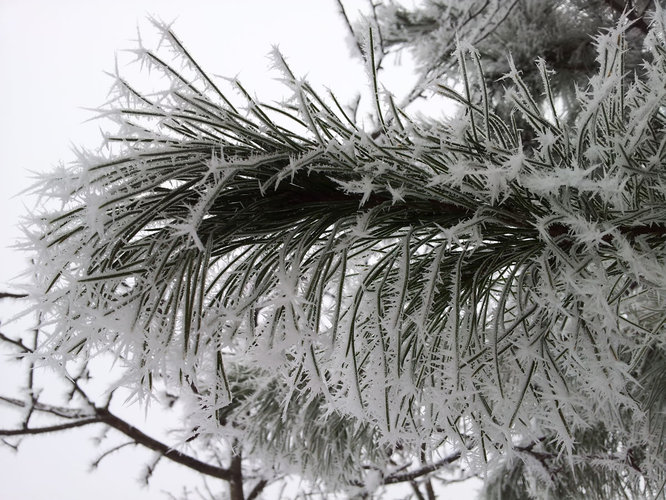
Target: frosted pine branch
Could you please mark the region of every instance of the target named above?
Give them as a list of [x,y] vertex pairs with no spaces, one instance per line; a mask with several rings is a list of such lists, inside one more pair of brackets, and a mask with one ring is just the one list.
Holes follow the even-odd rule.
[[[462,113],[445,123],[420,123],[374,94],[381,134],[365,133],[337,105],[322,98],[276,54],[276,64],[294,96],[283,108],[256,102],[240,83],[233,82],[245,104],[237,106],[207,77],[168,28],[163,28],[176,63],[144,49],[136,55],[170,83],[163,91],[148,96],[118,77],[116,98],[102,113],[119,123],[108,158],[82,155],[79,164],[44,183],[43,194],[63,204],[36,216],[28,232],[37,278],[34,294],[49,334],[37,354],[58,363],[111,351],[127,366],[122,383],[147,398],[158,379],[189,402],[191,427],[201,435],[243,440],[246,452],[270,464],[285,463],[309,477],[342,485],[366,484],[368,463],[385,472],[394,450],[451,452],[478,474],[491,474],[514,460],[522,460],[541,481],[553,481],[536,456],[518,446],[548,437],[548,457],[586,457],[579,440],[592,428],[622,449],[645,450],[622,487],[652,487],[663,481],[663,396],[649,390],[662,379],[650,366],[664,362],[664,294],[666,290],[666,190],[664,166],[666,74],[663,15],[659,9],[646,40],[644,73],[627,82],[623,63],[625,23],[596,38],[598,72],[578,94],[576,120],[564,120],[553,103],[545,106],[512,61],[504,81],[511,115],[495,112],[479,52],[462,43],[457,53],[462,93],[438,84],[437,90],[460,103]],[[550,73],[543,62],[536,65],[543,96],[554,101]]]

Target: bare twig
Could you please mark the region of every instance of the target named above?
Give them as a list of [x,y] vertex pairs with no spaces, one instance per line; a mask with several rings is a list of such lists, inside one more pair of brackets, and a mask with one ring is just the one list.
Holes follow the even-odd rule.
[[354,40],[359,53],[365,61],[366,55],[351,24],[349,17],[348,17],[344,6],[341,0],[336,0],[341,14],[351,35]]
[[[435,500],[436,497],[434,491],[430,478],[426,477],[424,482],[424,486],[428,500]],[[421,464],[427,464],[426,448],[425,444],[422,444],[420,452],[420,458]]]
[[29,427],[18,429],[0,429],[0,436],[10,436],[33,435],[43,434],[57,432],[96,423],[100,423],[103,421],[98,417],[92,417],[83,419],[56,425],[40,427]]
[[247,496],[247,500],[255,500],[259,497],[258,496],[268,484],[268,481],[265,479],[261,479],[254,487],[251,491],[249,495]]
[[[76,410],[35,402],[31,404],[35,411],[46,412],[64,418],[77,420],[55,425],[42,427],[27,427],[20,429],[0,429],[0,436],[34,435],[61,431],[96,423],[103,423],[129,437],[135,443],[157,452],[162,456],[170,460],[183,465],[202,474],[229,481],[232,476],[229,469],[213,466],[181,452],[177,451],[147,435],[137,428],[113,414],[106,408],[94,407],[94,414],[83,417],[80,412],[84,410]],[[17,407],[26,407],[28,403],[17,399],[0,396],[0,400]]]
[[377,14],[377,4],[375,4],[373,0],[368,0],[372,13],[374,21],[374,25],[376,29],[378,36],[379,47],[381,52],[379,57],[377,61],[377,69],[380,69],[385,55],[386,55],[386,51],[383,34],[382,33]]
[[242,458],[238,441],[234,440],[231,449],[231,461],[229,469],[230,475],[229,484],[230,500],[244,500],[242,464]]
[[[93,417],[95,416],[94,412],[88,412],[82,409],[72,408],[42,403],[38,401],[29,403],[33,406],[35,411],[51,414],[55,416],[67,419],[80,419]],[[29,405],[23,400],[0,395],[0,401],[19,408],[25,408]]]
[[440,460],[424,466],[416,470],[400,474],[392,474],[386,477],[383,482],[385,485],[409,481],[412,481],[417,478],[433,472],[448,464],[455,462],[461,457],[461,453],[457,452]]
[[128,446],[137,446],[137,443],[134,441],[129,441],[116,446],[115,446],[101,454],[91,465],[92,468],[97,468],[101,462],[103,460],[107,457],[119,450]]
[[150,449],[159,453],[169,460],[185,466],[195,471],[205,475],[228,481],[232,480],[232,474],[230,470],[226,468],[214,466],[201,461],[196,458],[169,447],[163,443],[147,435],[137,428],[113,414],[107,408],[96,408],[96,411],[99,416],[101,421],[125,435],[146,448]]
[[[30,396],[30,405],[26,407],[28,410],[23,423],[23,428],[28,429],[30,420],[38,402],[38,394],[34,386],[34,375],[35,371],[34,360],[29,357],[29,366],[27,370],[27,389]],[[33,330],[33,340],[32,351],[35,352],[38,344],[39,330],[36,326]],[[38,324],[40,319],[38,316]]]
[[[150,437],[137,428],[108,411],[108,406],[102,407],[96,406],[78,383],[81,374],[75,377],[64,374],[72,388],[72,394],[77,393],[90,407],[90,411],[45,404],[38,401],[32,392],[33,378],[29,375],[28,386],[32,399],[28,402],[18,399],[4,396],[0,396],[0,401],[19,408],[28,408],[30,411],[21,429],[0,429],[0,436],[26,436],[57,432],[96,423],[102,423],[120,432],[131,439],[134,444],[140,445],[157,452],[161,456],[187,467],[199,473],[227,481],[231,481],[232,475],[228,469],[211,465],[171,448],[165,444]],[[43,427],[29,427],[29,416],[35,411],[51,414],[71,421]],[[31,353],[35,351],[22,342],[0,334],[0,340],[20,348],[23,353]],[[35,343],[39,331],[35,330]],[[117,448],[101,456],[102,458],[113,451]]]
[[0,442],[5,445],[7,446],[16,452],[18,451],[18,445],[16,444],[11,443],[8,441],[4,439],[0,439]]
[[142,477],[142,480],[145,485],[148,485],[160,460],[164,456],[158,453],[154,460],[149,464],[145,465],[145,471]]
[[17,347],[25,354],[31,353],[34,351],[27,346],[20,340],[13,339],[1,333],[0,334],[0,341],[13,345]]
[[17,299],[24,298],[28,297],[28,294],[19,294],[7,292],[0,292],[0,299],[9,298],[13,298]]
[[410,485],[417,499],[418,500],[426,500],[419,488],[417,482],[413,480],[414,481],[410,481]]

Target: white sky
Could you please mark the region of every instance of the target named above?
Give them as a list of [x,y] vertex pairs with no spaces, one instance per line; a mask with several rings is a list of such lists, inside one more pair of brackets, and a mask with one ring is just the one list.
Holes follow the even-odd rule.
[[[82,108],[94,108],[105,101],[111,80],[104,72],[114,68],[114,56],[120,49],[133,48],[138,25],[147,39],[152,31],[145,15],[150,14],[167,21],[175,20],[174,30],[207,72],[240,78],[247,88],[253,90],[263,99],[281,97],[266,55],[276,43],[298,75],[306,75],[315,88],[331,87],[342,102],[349,102],[356,92],[364,93],[367,86],[360,61],[351,59],[352,47],[346,40],[346,30],[334,0],[191,0],[187,2],[167,0],[134,1],[52,0],[0,0],[0,95],[4,96],[0,119],[0,164],[2,171],[0,190],[2,241],[0,245],[0,290],[9,289],[8,282],[24,268],[25,257],[11,247],[20,234],[16,227],[27,199],[17,194],[32,184],[30,171],[45,171],[72,159],[71,144],[96,148],[101,140],[97,122],[83,123],[95,114]],[[7,499],[52,500],[114,499],[123,498],[142,500],[167,498],[161,490],[176,492],[179,487],[198,478],[177,466],[161,465],[150,488],[141,488],[137,482],[140,465],[151,455],[132,449],[119,452],[90,474],[89,465],[103,449],[96,448],[91,440],[100,430],[72,430],[65,434],[26,439],[17,455],[0,446],[0,496]],[[0,357],[0,394],[5,394],[19,382],[2,369],[6,361]],[[399,95],[409,86],[402,80],[388,86]],[[464,490],[451,491],[452,498],[472,498],[471,492]],[[344,3],[352,13],[355,5],[366,7],[366,2],[348,0]],[[0,426],[6,427],[5,415],[0,412]],[[9,314],[4,303],[0,320]]]

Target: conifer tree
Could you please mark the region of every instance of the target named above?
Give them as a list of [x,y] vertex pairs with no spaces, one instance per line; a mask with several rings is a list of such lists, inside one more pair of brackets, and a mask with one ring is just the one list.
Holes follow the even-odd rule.
[[[137,58],[168,83],[160,93],[145,93],[119,76],[104,115],[118,122],[118,131],[107,136],[111,154],[81,153],[78,165],[46,176],[40,192],[52,201],[28,228],[36,280],[33,292],[47,338],[33,354],[56,365],[112,352],[125,366],[123,383],[139,395],[151,393],[158,382],[187,402],[190,439],[233,443],[258,464],[295,471],[330,490],[365,495],[382,485],[411,480],[417,497],[434,495],[429,476],[453,477],[462,469],[485,478],[487,498],[551,497],[656,498],[664,491],[666,336],[666,55],[664,14],[658,3],[620,12],[615,2],[525,1],[508,2],[432,2],[414,13],[392,5],[380,8],[361,46],[372,82],[376,130],[362,130],[346,107],[296,76],[277,51],[273,61],[294,95],[282,107],[257,101],[241,83],[233,82],[241,103],[204,72],[169,28],[160,26],[171,57],[139,47]],[[429,89],[457,101],[460,111],[448,120],[416,120],[379,86],[378,73],[382,54],[399,44],[415,46],[424,68],[413,98]],[[509,48],[500,44],[520,27],[527,27]],[[552,23],[533,35],[536,27],[545,14]]]

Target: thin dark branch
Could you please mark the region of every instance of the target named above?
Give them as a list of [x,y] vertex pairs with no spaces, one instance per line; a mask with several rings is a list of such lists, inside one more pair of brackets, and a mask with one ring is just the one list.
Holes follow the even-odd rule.
[[[522,447],[515,447],[515,450],[528,454],[537,459],[543,466],[547,470],[551,471],[548,461],[551,460],[556,460],[559,456],[559,454],[545,451],[538,451],[533,449],[538,442],[538,441]],[[626,457],[618,456],[612,454],[606,455],[583,454],[577,456],[580,458],[591,461],[592,460],[613,460],[628,464],[638,472],[643,475],[643,471],[638,467],[630,450]]]
[[350,33],[354,40],[359,53],[365,61],[366,56],[355,32],[348,17],[344,6],[341,0],[336,0],[340,10],[342,16]]
[[[157,452],[168,459],[185,466],[202,474],[229,481],[232,476],[229,470],[222,467],[213,466],[188,455],[173,449],[147,435],[137,428],[113,414],[106,408],[100,408],[94,405],[75,379],[68,377],[68,381],[72,384],[75,392],[81,395],[94,411],[94,415],[81,418],[82,410],[74,410],[67,408],[44,404],[35,400],[31,401],[29,405],[32,410],[48,413],[64,418],[80,418],[79,420],[45,427],[32,428],[27,426],[22,429],[10,429],[0,430],[0,436],[33,435],[60,431],[95,423],[103,423],[129,437],[137,444]],[[26,402],[18,399],[0,396],[0,400],[14,406],[24,408],[28,406]],[[19,342],[18,346],[28,352],[33,352],[28,347]],[[3,340],[16,344],[13,340],[3,335]]]
[[[29,423],[36,406],[38,403],[38,395],[35,390],[34,385],[35,368],[33,359],[28,358],[29,360],[29,366],[27,370],[27,391],[30,396],[30,403],[27,407],[28,410],[23,423],[23,428],[26,429],[29,427]],[[33,331],[33,344],[32,348],[33,352],[36,351],[38,343],[39,329],[35,328]]]
[[[95,415],[82,409],[78,409],[58,406],[42,403],[38,401],[31,401],[30,405],[32,406],[35,411],[51,414],[66,419],[80,419],[94,417]],[[16,407],[25,408],[29,405],[23,400],[0,395],[0,401],[4,402]]]
[[255,500],[259,497],[258,496],[268,484],[268,480],[264,479],[262,479],[257,483],[249,494],[247,498],[247,500]]
[[51,426],[16,429],[0,429],[0,436],[10,436],[35,435],[57,432],[96,423],[101,423],[102,421],[100,417],[92,417],[88,418]]
[[136,446],[139,444],[134,441],[129,441],[116,446],[115,446],[101,454],[91,465],[92,468],[97,468],[101,462],[103,460],[107,457],[119,450],[128,446]]
[[416,481],[410,481],[410,485],[413,491],[417,498],[417,500],[426,500],[422,493],[419,489],[418,485]]
[[517,5],[519,0],[514,0],[514,1],[505,12],[503,16],[499,20],[495,22],[491,25],[491,29],[487,30],[483,35],[478,38],[474,40],[474,44],[479,44],[486,38],[495,32],[500,25],[507,19],[513,10],[516,5]]
[[412,481],[415,479],[433,472],[448,464],[455,462],[461,457],[461,453],[458,452],[454,454],[444,458],[431,464],[426,465],[416,470],[404,473],[405,474],[392,474],[384,478],[383,484],[394,484],[407,481]]
[[427,478],[424,485],[426,492],[428,500],[436,500],[436,495],[431,481],[430,478]]
[[74,398],[74,394],[79,392],[77,391],[78,385],[78,381],[84,379],[88,376],[88,362],[84,362],[78,374],[68,377],[68,381],[70,381],[72,387],[68,392],[67,397],[68,395],[68,401],[70,401]]
[[95,416],[94,407],[93,410],[87,410],[80,408],[74,408],[66,406],[60,406],[41,402],[37,400],[32,400],[28,403],[20,399],[12,398],[4,396],[0,396],[0,400],[15,406],[24,408],[30,405],[37,411],[44,413],[48,413],[66,419],[75,419],[86,418]]
[[[428,500],[435,500],[436,496],[430,478],[425,478],[424,486]],[[422,443],[420,453],[420,461],[422,465],[427,464],[426,446]]]
[[[375,4],[373,0],[368,0],[370,5],[374,21],[374,25],[377,31],[378,36],[379,46],[381,53],[378,59],[377,64],[377,69],[381,68],[382,62],[386,53],[386,51],[384,39],[379,22],[377,12],[377,4]],[[371,49],[374,50],[374,47]]]
[[170,460],[185,466],[195,471],[205,475],[228,481],[232,480],[232,474],[229,469],[213,466],[181,452],[173,449],[161,442],[147,435],[137,428],[113,414],[107,408],[96,408],[96,411],[99,416],[101,421],[143,446],[159,453]]
[[1,333],[0,334],[0,341],[2,341],[8,343],[17,347],[23,351],[23,353],[32,353],[33,351],[20,340],[16,340],[9,337]]
[[142,481],[144,485],[148,485],[160,460],[164,457],[162,456],[164,455],[158,454],[151,464],[146,465],[144,475],[143,473]]
[[4,439],[0,439],[0,442],[6,446],[7,446],[16,452],[18,451],[18,444],[14,444]]
[[[633,226],[621,226],[617,227],[620,233],[632,241],[639,236],[666,236],[666,225],[660,224],[651,224],[653,225]],[[570,228],[567,225],[557,222],[550,225],[548,229],[549,235],[553,238],[566,235],[570,232]],[[611,244],[613,241],[613,234],[605,234],[601,239],[606,243]]]
[[230,477],[229,481],[230,500],[244,500],[242,464],[242,458],[238,441],[234,441],[232,448],[231,463],[229,469]]
[[24,298],[28,296],[28,294],[18,294],[7,292],[0,292],[0,299],[9,298],[13,298],[17,299]]

